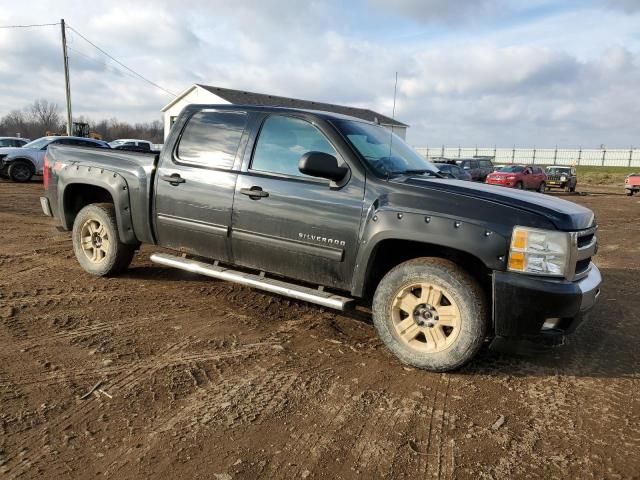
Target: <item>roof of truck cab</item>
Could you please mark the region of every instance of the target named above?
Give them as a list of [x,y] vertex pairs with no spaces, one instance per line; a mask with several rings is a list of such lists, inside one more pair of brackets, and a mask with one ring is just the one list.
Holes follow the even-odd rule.
[[[362,118],[349,115],[321,110],[272,106],[259,105],[219,104],[190,104],[186,109],[197,110],[211,108],[209,109],[252,111],[291,113],[298,113],[311,114],[326,119],[348,120],[373,124],[379,124]],[[389,125],[384,123],[378,123],[381,125]]]

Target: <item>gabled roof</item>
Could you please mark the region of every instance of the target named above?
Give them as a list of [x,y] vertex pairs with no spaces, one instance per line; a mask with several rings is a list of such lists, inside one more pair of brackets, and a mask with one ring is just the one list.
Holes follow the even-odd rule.
[[[403,127],[407,127],[408,125],[399,121],[371,110],[327,103],[264,94],[231,89],[199,84],[193,85],[206,90],[233,104],[246,105],[260,105],[324,111],[332,112],[351,116],[365,120],[382,124]],[[177,98],[162,110],[165,110],[182,97],[190,92],[195,87],[191,87],[186,90]]]

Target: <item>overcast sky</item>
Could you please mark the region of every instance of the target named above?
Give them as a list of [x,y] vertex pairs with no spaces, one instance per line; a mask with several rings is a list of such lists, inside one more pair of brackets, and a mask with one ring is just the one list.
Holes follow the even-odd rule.
[[[386,0],[326,1],[272,0],[90,1],[30,1],[0,0],[0,25],[56,22],[61,18],[117,59],[170,91],[178,93],[194,82],[306,99],[366,107],[391,116],[395,71],[399,76],[396,118],[411,125],[407,138],[412,145],[584,146],[640,146],[640,0],[511,1],[503,0]],[[121,69],[71,31],[69,35],[73,113],[95,119],[115,117],[132,122],[160,119],[160,109],[173,98]],[[30,29],[0,29],[0,116],[40,97],[65,105],[59,26]]]

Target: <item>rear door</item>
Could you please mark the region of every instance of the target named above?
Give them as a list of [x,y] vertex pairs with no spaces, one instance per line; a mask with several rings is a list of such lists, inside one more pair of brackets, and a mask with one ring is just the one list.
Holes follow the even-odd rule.
[[247,112],[204,109],[194,112],[186,122],[172,150],[163,150],[156,176],[154,220],[157,239],[160,246],[223,261],[229,261],[228,239],[234,191],[237,177],[236,158],[248,119]]
[[[364,193],[364,178],[348,162],[348,155],[343,139],[341,144],[336,132],[328,125],[309,119],[281,114],[270,114],[264,119],[252,152],[248,151],[237,183],[234,204],[232,235],[233,263],[317,284],[349,289],[355,264]],[[304,175],[297,169],[300,156],[310,151],[320,151],[336,156],[341,163],[350,166],[351,172],[347,182],[340,186],[331,185],[329,181]]]

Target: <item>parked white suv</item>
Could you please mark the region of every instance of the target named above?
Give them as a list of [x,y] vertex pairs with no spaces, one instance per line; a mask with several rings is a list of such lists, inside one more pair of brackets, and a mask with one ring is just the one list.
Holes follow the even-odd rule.
[[153,150],[153,145],[150,141],[135,139],[117,139],[109,143],[111,148],[128,147],[138,147],[142,150],[148,151]]
[[0,137],[0,148],[11,147],[21,147],[30,142],[31,140],[27,138],[17,137]]

